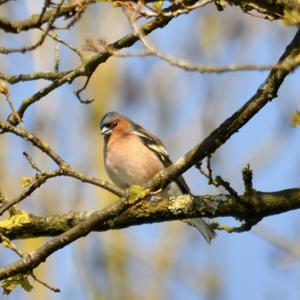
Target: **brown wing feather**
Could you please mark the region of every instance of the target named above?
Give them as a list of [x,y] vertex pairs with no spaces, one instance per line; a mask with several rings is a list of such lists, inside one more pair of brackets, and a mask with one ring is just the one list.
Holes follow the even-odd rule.
[[[172,163],[166,150],[161,141],[156,137],[142,127],[138,125],[136,125],[136,129],[134,131],[143,141],[146,146],[153,152],[155,153],[160,160],[164,165],[166,167],[170,166]],[[190,190],[183,177],[184,176],[179,176],[181,177],[176,178],[175,182],[177,183],[182,193],[185,194],[190,193]]]

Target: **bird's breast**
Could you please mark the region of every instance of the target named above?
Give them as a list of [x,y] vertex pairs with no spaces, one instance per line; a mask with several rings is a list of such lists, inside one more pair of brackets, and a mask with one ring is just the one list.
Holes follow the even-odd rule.
[[149,181],[164,167],[162,163],[155,154],[154,152],[141,143],[135,143],[134,139],[130,142],[130,138],[118,140],[118,143],[114,142],[113,140],[109,142],[107,146],[110,151],[106,151],[105,164],[108,175],[115,184],[121,187],[127,187],[133,184],[143,185]]

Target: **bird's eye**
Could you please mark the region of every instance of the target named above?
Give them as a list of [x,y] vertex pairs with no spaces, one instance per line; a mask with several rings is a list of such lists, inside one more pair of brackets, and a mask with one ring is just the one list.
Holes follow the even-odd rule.
[[115,120],[113,123],[112,121],[111,128],[112,128],[116,127],[118,124],[117,120],[116,122]]

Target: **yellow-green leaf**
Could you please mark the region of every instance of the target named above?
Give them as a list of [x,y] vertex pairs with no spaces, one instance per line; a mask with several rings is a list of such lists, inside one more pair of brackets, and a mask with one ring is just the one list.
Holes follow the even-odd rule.
[[149,191],[138,185],[133,185],[129,187],[130,195],[128,202],[129,204],[133,204],[139,200],[144,198],[148,195]]
[[3,294],[9,295],[15,288],[19,285],[26,291],[28,292],[32,290],[33,286],[29,283],[28,279],[28,275],[21,274],[17,274],[17,275],[12,276],[3,280],[0,284],[0,285],[3,289]]
[[161,11],[163,4],[163,0],[157,0],[159,1],[155,1],[154,4],[155,9],[159,12],[160,11]]
[[300,24],[300,11],[297,9],[289,9],[284,11],[284,15],[282,19],[282,22],[287,25],[295,25]]
[[31,184],[34,179],[33,177],[22,177],[21,179],[21,183],[20,183],[22,187],[25,187]]
[[0,80],[0,93],[6,95],[8,94],[8,87],[6,82],[2,80]]
[[300,125],[300,111],[296,111],[296,112],[292,114],[291,119],[290,125],[291,127],[295,127]]
[[21,280],[20,282],[21,286],[25,291],[30,292],[33,288],[33,287],[30,283],[28,279],[28,276],[23,276],[22,282]]
[[2,234],[0,234],[1,242],[2,245],[7,248],[11,249],[11,241],[6,237]]

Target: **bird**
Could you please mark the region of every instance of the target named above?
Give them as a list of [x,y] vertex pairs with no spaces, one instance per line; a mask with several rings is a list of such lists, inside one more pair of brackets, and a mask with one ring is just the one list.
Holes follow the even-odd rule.
[[[121,188],[127,188],[133,185],[138,185],[142,186],[151,180],[158,172],[172,164],[171,160],[166,149],[160,139],[127,117],[115,111],[105,113],[100,122],[100,129],[104,139],[104,163],[107,174],[114,184]],[[161,191],[158,196],[163,197],[173,197],[190,193],[190,190],[182,175],[177,178]],[[201,218],[185,219],[183,221],[198,229],[208,243],[216,236],[215,231]]]

